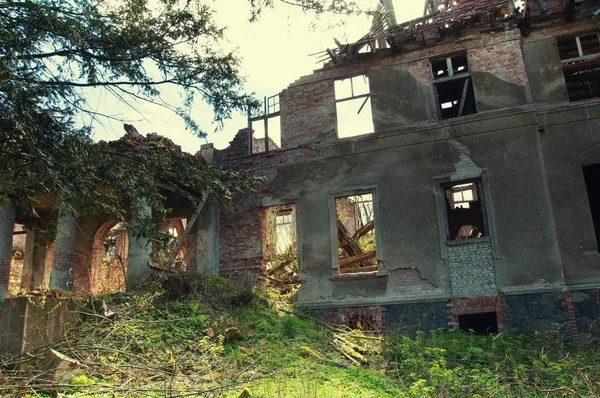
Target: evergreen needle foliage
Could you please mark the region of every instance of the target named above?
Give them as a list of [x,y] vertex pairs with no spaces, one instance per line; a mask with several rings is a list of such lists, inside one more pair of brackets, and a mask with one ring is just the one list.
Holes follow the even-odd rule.
[[[188,129],[203,137],[206,131],[192,117],[192,105],[199,99],[212,107],[215,122],[219,125],[236,109],[246,111],[258,104],[253,97],[244,93],[239,61],[234,54],[220,49],[224,30],[215,23],[209,3],[201,0],[134,0],[112,1],[78,0],[0,0],[0,166],[0,202],[17,201],[24,214],[36,216],[35,209],[39,201],[50,201],[73,213],[110,214],[121,220],[133,198],[143,198],[154,207],[154,214],[161,215],[166,212],[153,183],[154,179],[168,177],[197,192],[209,191],[212,199],[227,204],[235,192],[248,188],[253,182],[246,175],[199,167],[188,159],[177,160],[166,151],[155,150],[136,154],[133,159],[124,159],[105,144],[94,144],[90,138],[91,130],[75,123],[82,114],[92,118],[116,118],[98,113],[85,101],[90,89],[101,89],[117,103],[135,108],[134,101],[149,102],[168,108],[184,121]],[[307,11],[349,13],[358,11],[354,2],[342,0],[290,0],[283,3],[301,7]],[[255,19],[263,8],[274,6],[271,0],[249,0],[250,19]],[[175,104],[163,101],[160,94],[168,87],[180,93],[181,103]]]

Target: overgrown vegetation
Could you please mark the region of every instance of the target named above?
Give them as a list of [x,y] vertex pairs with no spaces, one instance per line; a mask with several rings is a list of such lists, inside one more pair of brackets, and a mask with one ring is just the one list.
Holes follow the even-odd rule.
[[151,281],[134,292],[98,297],[80,307],[86,321],[76,330],[71,330],[66,339],[51,346],[55,351],[71,359],[71,367],[61,376],[41,371],[47,347],[15,358],[3,358],[0,376],[0,394],[7,396],[137,397],[146,396],[175,397],[197,396],[244,397],[493,397],[600,396],[600,353],[590,347],[565,345],[554,334],[477,336],[464,333],[432,333],[427,337],[368,333],[314,320],[290,306],[283,296],[257,289],[251,278],[230,279],[199,277],[192,282],[189,294],[177,300],[168,298],[159,281]]

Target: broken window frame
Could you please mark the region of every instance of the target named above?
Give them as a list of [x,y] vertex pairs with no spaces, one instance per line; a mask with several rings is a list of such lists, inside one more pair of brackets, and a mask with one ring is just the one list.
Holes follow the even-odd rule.
[[[437,106],[438,118],[442,120],[478,113],[473,84],[471,77],[471,70],[468,57],[466,53],[461,53],[441,58],[430,59],[432,78]],[[459,101],[457,114],[453,116],[444,116],[444,109],[441,105],[446,104],[440,102],[440,86],[445,85],[450,82],[455,82],[460,80],[464,80],[462,92]],[[455,71],[452,60],[460,57],[464,57],[466,62],[466,71]],[[435,75],[434,64],[444,60],[446,64],[446,75],[439,77]],[[472,111],[466,114],[463,114],[467,97],[472,97]]]
[[[589,32],[574,36],[569,36],[557,38],[556,40],[566,85],[569,101],[572,102],[600,97],[600,78],[593,79],[593,74],[600,75],[600,32]],[[566,42],[574,38],[577,52],[577,57],[563,58],[563,54],[560,54],[561,41]],[[596,35],[598,51],[590,54],[585,54],[585,50],[581,42],[582,37],[592,36]],[[585,74],[591,75],[591,79],[580,81],[579,87],[583,88],[584,97],[576,96],[573,88],[568,89],[577,83],[577,77],[582,75],[585,79]],[[596,82],[594,88],[590,82]]]
[[[268,97],[264,97],[263,101],[262,114],[253,117],[249,109],[248,114],[248,128],[250,132],[249,142],[250,154],[267,153],[273,150],[277,150],[281,148],[269,148],[269,121],[280,116],[280,93]],[[264,133],[265,151],[253,151],[253,144],[254,132],[252,128],[252,122],[263,121],[264,125]]]
[[[338,104],[345,102],[352,101],[360,102],[360,106],[358,107],[357,114],[361,114],[368,102],[370,107],[372,106],[371,102],[370,80],[367,74],[362,74],[340,79],[336,79],[334,82],[334,93],[336,108],[336,134],[338,139],[342,139],[349,138],[360,135],[373,133],[374,129],[372,117],[372,110],[370,116],[371,127],[370,131],[353,133],[349,135],[340,137],[340,113]],[[350,85],[350,96],[339,98],[336,88],[337,82],[349,81]],[[359,78],[363,78],[365,81],[369,92],[361,94],[355,94],[354,81]]]
[[[383,252],[379,230],[380,217],[378,208],[379,200],[377,186],[369,186],[334,192],[329,194],[330,232],[332,267],[336,277],[366,274],[370,275],[375,272],[378,276],[384,274],[379,268],[379,264],[383,256]],[[360,266],[350,271],[340,272],[338,217],[336,199],[346,197],[356,196],[370,194],[371,196],[373,216],[373,229],[375,237],[375,256],[373,257],[375,264],[366,267]]]
[[[483,188],[483,180],[479,178],[477,179],[473,179],[458,181],[454,181],[447,183],[443,183],[441,186],[441,191],[445,231],[445,240],[447,241],[454,242],[462,240],[472,240],[478,238],[490,236],[490,228],[486,209],[487,205]],[[480,201],[481,224],[484,230],[478,229],[481,235],[476,237],[466,237],[461,239],[457,239],[458,232],[462,226],[458,230],[456,234],[451,229],[451,224],[449,210],[453,204],[460,203],[465,203],[465,201],[450,203],[447,196],[447,190],[455,187],[469,184],[474,184],[475,188],[475,193],[472,195],[475,200],[467,201],[470,202]],[[466,189],[460,189],[461,195]],[[465,225],[473,225],[472,223],[470,224],[462,224]]]

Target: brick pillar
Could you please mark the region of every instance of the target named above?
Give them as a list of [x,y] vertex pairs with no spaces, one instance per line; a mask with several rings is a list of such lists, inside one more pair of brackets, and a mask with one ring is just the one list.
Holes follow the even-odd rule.
[[9,278],[12,254],[12,247],[13,231],[16,211],[14,201],[9,202],[4,204],[0,204],[0,301],[3,301],[6,297],[8,293]]
[[147,237],[142,235],[142,227],[144,220],[151,219],[152,212],[151,208],[144,200],[140,200],[133,208],[130,223],[130,227],[128,231],[129,235],[128,255],[126,284],[128,288],[134,287],[145,279],[150,276],[151,271],[148,265],[151,258],[152,247]]
[[77,226],[75,217],[67,211],[60,210],[59,215],[55,243],[53,267],[50,277],[50,281],[49,288],[64,291],[72,291],[74,282],[74,269],[75,247],[77,232]]

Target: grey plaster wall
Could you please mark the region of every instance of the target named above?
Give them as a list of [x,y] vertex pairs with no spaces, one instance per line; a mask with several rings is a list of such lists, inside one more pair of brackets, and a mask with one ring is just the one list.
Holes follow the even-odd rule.
[[600,163],[600,104],[596,103],[573,105],[567,108],[549,110],[540,114],[540,125],[545,129],[540,138],[541,146],[543,150],[545,168],[551,199],[561,257],[566,282],[570,284],[597,284],[600,279],[600,259],[582,169],[583,165]]
[[561,103],[568,102],[568,96],[558,50],[555,38],[551,37],[540,41],[523,43],[522,47],[527,73],[532,95],[533,101],[537,103]]
[[[445,236],[440,235],[438,217],[432,180],[434,176],[456,175],[464,161],[458,147],[465,146],[477,170],[485,170],[487,182],[484,186],[487,216],[491,224],[490,240],[494,254],[494,269],[498,288],[533,288],[540,282],[559,285],[564,283],[548,188],[545,182],[543,161],[536,115],[532,110],[479,114],[421,128],[406,129],[397,134],[378,135],[342,140],[335,144],[315,149],[318,155],[314,160],[278,166],[269,189],[275,200],[297,199],[302,228],[298,231],[303,260],[304,283],[299,295],[300,301],[310,306],[371,303],[383,303],[396,300],[422,300],[426,298],[445,297],[452,294]],[[378,215],[375,222],[378,239],[377,255],[389,275],[372,279],[331,277],[337,274],[335,266],[336,249],[331,237],[334,214],[331,198],[356,189],[370,187],[376,191]],[[401,281],[409,281],[420,289],[411,289]]]
[[81,316],[77,311],[77,306],[74,301],[70,300],[47,297],[42,299],[35,297],[17,297],[7,299],[0,313],[0,353],[13,355],[43,347],[63,338],[67,330],[76,326],[81,320]]
[[73,291],[75,258],[75,248],[77,233],[77,226],[75,217],[66,211],[61,211],[59,215],[55,243],[54,261],[50,279],[50,288],[65,291]]
[[147,217],[151,216],[151,207],[141,200],[133,212],[128,232],[129,238],[127,272],[127,288],[131,288],[148,277],[151,273],[148,263],[150,262],[152,248],[148,239],[140,234],[140,230],[142,226],[141,221],[145,215]]
[[431,84],[426,84],[412,75],[402,66],[394,66],[371,70],[369,74],[374,128],[376,132],[390,130],[405,125],[430,119],[436,112],[436,105]]
[[218,226],[218,209],[216,205],[212,203],[206,203],[197,221],[196,230],[196,243],[195,247],[196,253],[196,272],[200,274],[211,275],[218,275],[218,236],[217,232]]
[[473,159],[480,167],[486,170],[488,185],[484,186],[491,237],[497,242],[495,263],[496,273],[496,281],[498,289],[513,288],[522,288],[535,285],[537,281],[542,280],[546,283],[558,285],[564,284],[563,274],[549,192],[545,176],[544,163],[538,130],[536,113],[531,111],[494,113],[495,117],[470,117],[471,121],[453,125],[452,130],[457,140],[470,149]]
[[473,72],[471,76],[473,83],[478,112],[480,112],[511,107],[527,103],[528,87],[504,81],[493,74],[488,72]]

